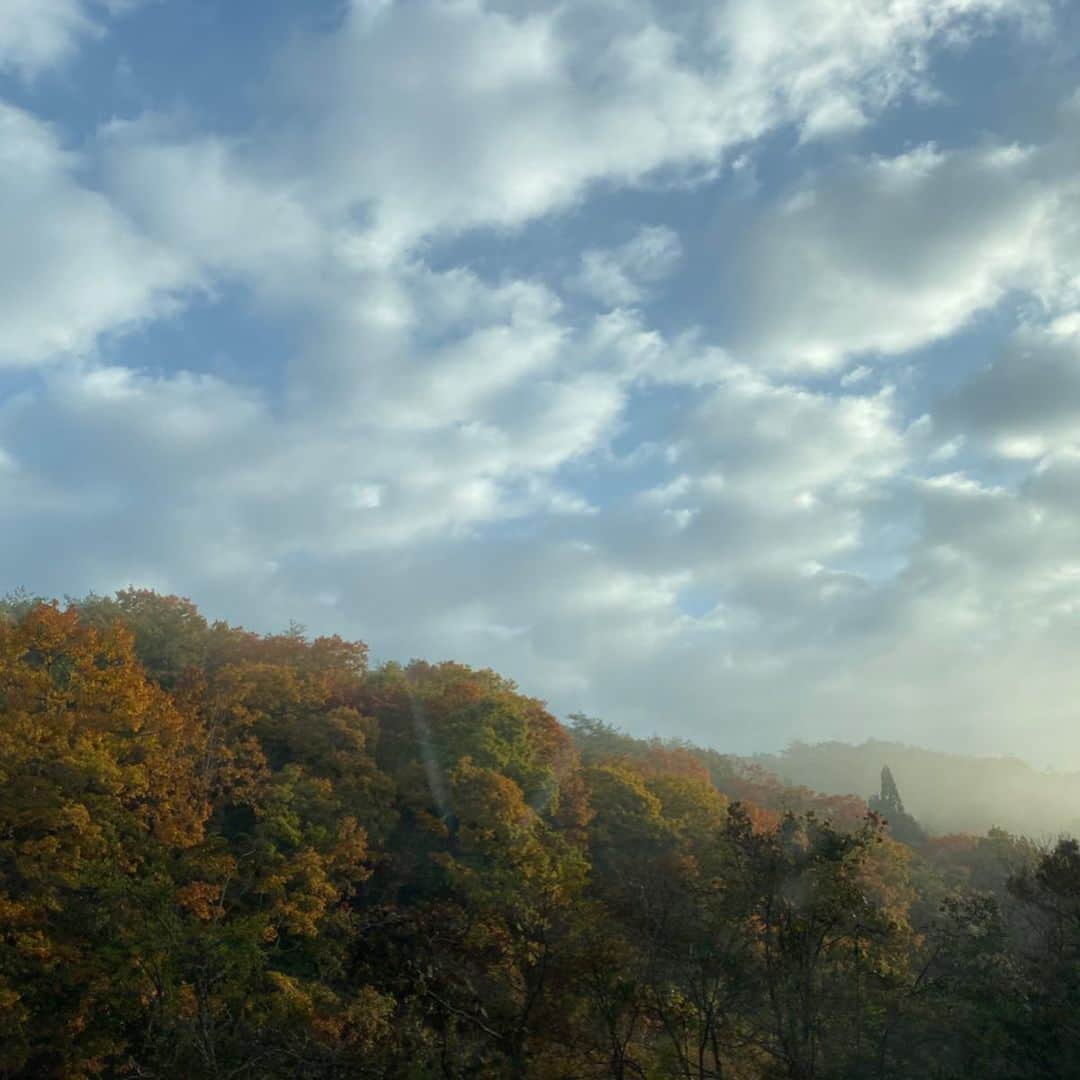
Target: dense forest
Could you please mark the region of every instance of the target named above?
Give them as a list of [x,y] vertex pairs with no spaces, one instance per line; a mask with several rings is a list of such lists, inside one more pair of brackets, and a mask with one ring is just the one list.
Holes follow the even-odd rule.
[[635,739],[598,720],[576,715],[565,725],[499,675],[451,663],[368,666],[365,645],[293,631],[266,637],[204,619],[187,600],[134,590],[60,605],[15,597],[0,614],[0,1077],[366,1077],[711,1078],[1080,1077],[1080,849],[1071,838],[1040,844],[1006,832],[931,836],[903,804],[904,773],[884,770],[870,807],[856,796],[818,794],[716,751],[668,741]]

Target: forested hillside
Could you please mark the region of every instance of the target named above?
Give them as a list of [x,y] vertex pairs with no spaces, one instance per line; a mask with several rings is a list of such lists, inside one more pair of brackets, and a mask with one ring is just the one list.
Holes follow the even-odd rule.
[[[1080,849],[1067,838],[1045,848],[1004,832],[901,841],[859,800],[790,787],[713,750],[632,738],[583,715],[565,726],[499,675],[451,663],[368,666],[365,645],[293,632],[268,638],[204,619],[188,601],[135,590],[67,605],[12,600],[0,618],[0,1077],[423,1077],[654,1078],[1063,1077],[1080,1075]],[[885,789],[877,805],[899,806],[899,791]]]

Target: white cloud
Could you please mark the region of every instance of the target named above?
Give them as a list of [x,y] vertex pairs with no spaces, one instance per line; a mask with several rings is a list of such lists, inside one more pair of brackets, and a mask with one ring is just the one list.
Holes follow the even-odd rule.
[[273,81],[283,103],[310,121],[292,132],[280,153],[305,162],[312,176],[308,197],[339,208],[365,208],[375,225],[368,241],[375,251],[395,252],[431,232],[487,225],[512,226],[572,204],[596,183],[638,184],[661,169],[713,168],[729,149],[788,123],[824,134],[872,117],[902,95],[926,86],[926,50],[937,37],[967,33],[982,20],[1025,15],[1037,7],[1000,0],[881,0],[873,3],[802,0],[796,4],[738,0],[702,17],[637,0],[610,3],[592,0],[569,6],[432,2],[351,7],[339,31],[301,42]]
[[682,248],[677,232],[664,226],[644,226],[627,242],[612,250],[591,249],[582,254],[580,271],[569,281],[570,286],[590,295],[602,303],[613,307],[638,304],[645,296],[648,288],[671,274],[680,262]]
[[1080,334],[1073,332],[1069,324],[1059,320],[1055,328],[1023,327],[1012,336],[989,365],[955,392],[940,410],[939,425],[945,432],[958,432],[977,438],[1003,457],[1018,459],[1039,459],[1045,455],[1080,446]]
[[[295,395],[275,405],[260,393],[212,376],[188,374],[153,375],[102,363],[60,364],[37,387],[11,399],[0,413],[0,440],[22,480],[10,508],[35,488],[50,515],[71,496],[71,512],[78,517],[80,505],[96,508],[101,528],[138,531],[134,520],[151,506],[167,505],[169,540],[158,539],[162,564],[196,566],[192,535],[224,533],[223,545],[235,553],[224,566],[286,564],[290,551],[321,558],[398,548],[440,535],[465,535],[493,523],[540,514],[577,515],[590,511],[588,503],[554,479],[558,469],[605,446],[615,430],[628,393],[629,377],[612,359],[618,344],[609,340],[598,350],[586,334],[561,321],[558,302],[544,287],[523,281],[492,287],[456,270],[443,277],[417,267],[390,276],[405,313],[382,342],[383,352],[351,372],[338,368],[339,397]],[[47,430],[63,434],[43,447],[37,433]],[[363,329],[363,316],[354,313],[351,332]],[[222,548],[216,548],[211,563],[222,565]],[[344,329],[331,336],[340,349]]]
[[773,97],[777,107],[801,127],[804,139],[862,127],[871,117],[906,93],[926,96],[934,91],[928,75],[930,43],[939,40],[957,43],[1004,18],[1014,19],[1030,31],[1045,29],[1048,5],[1027,0],[944,0],[935,3],[851,0],[742,0],[715,7],[712,19],[715,41],[729,60],[734,100],[752,102],[758,95]]
[[25,0],[4,0],[0,7],[0,71],[12,71],[24,78],[32,78],[67,61],[83,41],[99,37],[104,33],[100,16],[117,14],[143,1],[141,0]]
[[[256,136],[219,138],[159,117],[111,126],[101,148],[110,194],[151,235],[207,272],[242,279],[278,309],[291,308],[340,327],[350,293],[381,296],[363,301],[365,326],[382,340],[406,314],[392,281],[403,257],[417,258],[424,240],[481,226],[516,227],[577,202],[599,184],[638,185],[676,172],[716,169],[729,151],[785,125],[832,134],[846,114],[870,120],[901,96],[926,90],[928,47],[1006,17],[1030,21],[1041,6],[996,0],[761,3],[741,0],[699,19],[639,0],[558,5],[428,1],[416,4],[352,4],[335,30],[299,37],[268,81],[259,103],[268,117]],[[868,205],[846,258],[843,238],[831,265],[814,264],[846,202],[824,197],[792,207],[771,230],[766,223],[749,269],[759,283],[744,317],[772,327],[763,347],[784,348],[787,327],[800,359],[827,365],[846,349],[906,347],[913,332],[877,326],[875,313],[896,283],[858,274],[877,206]],[[1005,218],[993,233],[1012,242],[1037,209],[1012,198],[1025,166],[993,151],[954,160],[924,152],[851,169],[847,195],[908,216],[906,235],[917,235],[919,200],[944,195],[967,179],[998,188]],[[986,241],[977,280],[941,289],[940,272],[958,276],[953,257],[969,240],[961,221],[942,243],[938,266],[893,320],[897,326],[919,324],[924,335],[946,333],[999,294],[1017,253]],[[613,251],[588,250],[574,284],[609,306],[634,304],[678,262],[678,237],[654,226]],[[986,223],[966,200],[969,234]],[[860,293],[836,315],[837,291]],[[801,235],[805,242],[790,259],[785,237]],[[770,308],[773,291],[786,303],[778,319]],[[814,333],[803,333],[811,308],[819,325]]]
[[317,277],[336,253],[334,230],[319,219],[317,201],[309,204],[300,199],[296,182],[258,173],[243,155],[243,141],[196,133],[179,118],[149,115],[133,121],[114,121],[103,130],[99,152],[106,173],[110,197],[162,245],[200,267],[204,273],[253,283],[275,302],[294,306],[311,303]]
[[0,102],[0,186],[5,194],[0,202],[0,250],[9,256],[0,261],[0,366],[34,365],[63,353],[87,351],[103,332],[123,329],[171,310],[173,297],[190,280],[183,258],[146,240],[102,195],[80,184],[80,156],[62,148],[54,131],[25,112]]
[[804,187],[753,224],[737,269],[746,293],[736,307],[741,344],[774,366],[828,368],[864,352],[902,353],[951,334],[1015,289],[1049,300],[1068,293],[1080,268],[1076,255],[1075,219],[1080,193],[1075,177],[1074,118],[1068,115],[1058,142],[1037,148],[991,146],[950,152],[927,145],[896,157],[853,160]]
[[32,76],[67,59],[82,38],[99,32],[84,0],[4,0],[0,18],[0,68],[12,70],[24,76]]

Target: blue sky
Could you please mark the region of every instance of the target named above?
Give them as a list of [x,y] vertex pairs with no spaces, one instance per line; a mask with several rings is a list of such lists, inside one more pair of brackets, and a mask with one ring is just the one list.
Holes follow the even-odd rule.
[[643,733],[658,731],[740,751],[777,749],[792,739],[884,737],[1080,768],[1076,662],[1080,620],[1080,17],[1076,5],[1040,0],[739,0],[687,7],[650,0],[360,0],[314,3],[201,0],[0,0],[0,555],[5,587],[61,596],[141,584],[193,597],[208,614],[272,631],[290,622],[365,639],[379,658],[453,658],[498,668],[563,713],[582,709]]

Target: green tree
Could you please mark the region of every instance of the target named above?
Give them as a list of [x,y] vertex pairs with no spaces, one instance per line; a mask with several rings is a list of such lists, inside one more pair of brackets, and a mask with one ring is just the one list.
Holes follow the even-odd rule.
[[927,837],[926,832],[912,816],[905,811],[902,799],[890,768],[886,765],[882,768],[880,794],[869,799],[869,808],[883,817],[892,835],[903,843],[916,844],[923,842]]

